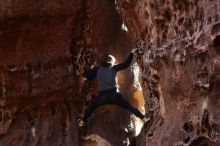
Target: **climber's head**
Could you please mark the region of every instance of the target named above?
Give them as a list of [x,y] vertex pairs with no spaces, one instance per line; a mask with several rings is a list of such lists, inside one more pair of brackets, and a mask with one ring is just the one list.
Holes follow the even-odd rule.
[[104,62],[109,63],[112,65],[114,65],[116,60],[115,57],[109,54],[109,55],[106,56]]

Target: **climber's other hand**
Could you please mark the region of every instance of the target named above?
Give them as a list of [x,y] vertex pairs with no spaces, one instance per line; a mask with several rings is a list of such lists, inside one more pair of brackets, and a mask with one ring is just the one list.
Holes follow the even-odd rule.
[[139,49],[135,48],[131,50],[131,53],[135,54],[138,50]]

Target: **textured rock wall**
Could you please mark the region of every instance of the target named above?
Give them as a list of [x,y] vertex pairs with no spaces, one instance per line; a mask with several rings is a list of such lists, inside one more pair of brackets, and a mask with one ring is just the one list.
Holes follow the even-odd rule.
[[[77,121],[82,111],[88,103],[90,99],[97,95],[97,91],[95,88],[95,81],[85,82],[81,82],[81,77],[83,72],[88,70],[91,66],[100,63],[104,55],[110,53],[116,56],[118,60],[122,60],[128,55],[125,51],[130,50],[133,44],[128,33],[121,29],[122,20],[116,9],[114,1],[108,0],[52,0],[26,1],[22,0],[0,1],[0,145],[6,146],[13,145],[23,146],[26,145],[65,145],[74,146],[90,144],[94,141],[93,133],[95,136],[95,143],[98,137],[97,143],[103,142],[108,145],[123,145],[124,141],[128,137],[124,129],[129,122],[129,115],[126,111],[110,106],[101,109],[92,117],[90,127],[88,130],[91,138],[80,141],[80,137],[78,131]],[[124,76],[120,76],[121,87],[122,91],[130,85],[123,81],[127,72],[123,72]],[[117,132],[117,138],[114,137]]]
[[42,0],[37,2],[31,1],[25,1],[15,0],[13,1],[0,1],[0,90],[0,128],[0,145],[4,146],[15,145],[60,145],[64,144],[69,145],[79,145],[77,122],[77,109],[73,102],[75,94],[72,93],[77,92],[77,85],[74,84],[73,71],[71,56],[69,49],[72,33],[72,27],[76,17],[76,13],[80,7],[80,1],[46,1]]
[[[214,0],[104,0],[50,0],[28,1],[20,0],[4,1],[0,0],[0,145],[6,146],[11,145],[107,145],[119,146],[128,145],[130,134],[130,116],[128,112],[114,106],[108,106],[101,108],[92,116],[88,130],[89,136],[80,141],[78,131],[77,120],[90,99],[94,98],[97,94],[95,87],[96,81],[82,82],[81,75],[93,65],[100,63],[104,55],[108,53],[115,55],[118,61],[122,61],[136,42],[139,53],[135,58],[141,70],[139,74],[145,100],[145,111],[154,114],[154,119],[149,126],[145,127],[136,139],[136,145],[141,146],[149,145],[154,146],[200,146],[204,145],[213,146],[220,145],[219,129],[220,123],[219,78],[220,20],[220,0]],[[128,70],[119,74],[119,80],[122,93],[140,109],[143,103],[142,93],[134,92],[134,99],[129,99],[133,94],[133,73]],[[135,100],[141,97],[140,101]]]
[[137,46],[140,50],[139,57],[139,64],[142,70],[142,85],[147,103],[147,111],[154,111],[154,120],[151,124],[151,127],[143,130],[137,141],[137,145],[144,146],[144,145],[157,146],[179,146],[188,145],[192,146],[210,145],[220,145],[219,128],[220,124],[219,109],[220,100],[219,99],[219,59],[220,33],[219,29],[220,23],[220,0],[180,0],[142,0],[138,1],[132,0],[117,1],[117,5],[125,23],[137,44]]
[[[104,55],[107,55],[108,53],[112,54],[117,58],[117,62],[122,61],[127,57],[128,53],[125,53],[125,51],[130,50],[133,44],[130,38],[129,34],[121,29],[122,20],[117,11],[114,1],[99,0],[97,1],[84,1],[83,6],[79,11],[80,15],[78,19],[80,20],[80,24],[73,25],[79,28],[76,30],[81,30],[80,33],[76,33],[76,36],[73,37],[73,42],[71,48],[72,54],[73,66],[75,71],[75,75],[80,76],[82,72],[86,71],[93,65],[98,65],[102,60]],[[130,124],[129,113],[122,109],[115,106],[105,106],[97,110],[93,115],[90,120],[88,130],[87,128],[88,135],[96,134],[104,139],[114,146],[121,145],[125,145],[127,138],[129,135],[125,130],[125,128],[128,128],[128,124]],[[81,92],[79,94],[80,97],[86,97],[87,101],[85,104],[89,104],[89,101],[91,99],[97,96],[97,91],[95,88],[96,81],[90,81],[92,82],[87,81],[87,82],[81,84],[80,87]],[[127,76],[130,76],[125,72],[119,76],[119,79],[121,90],[127,97],[131,97],[127,91],[127,89],[132,89],[129,85],[133,83],[125,82]],[[89,140],[82,144],[86,145]],[[92,55],[87,57],[86,54]],[[84,21],[81,21],[83,17]]]

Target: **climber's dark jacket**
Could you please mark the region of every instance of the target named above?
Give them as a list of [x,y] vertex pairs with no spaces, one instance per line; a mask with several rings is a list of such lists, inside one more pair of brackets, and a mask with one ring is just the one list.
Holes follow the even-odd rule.
[[105,62],[100,65],[102,66],[96,67],[93,69],[84,74],[84,77],[88,79],[93,79],[91,78],[97,77],[98,83],[98,89],[100,94],[107,93],[112,91],[116,91],[118,87],[117,84],[116,78],[118,70],[119,71],[125,69],[129,67],[131,63],[133,58],[133,54],[131,53],[130,53],[127,59],[122,63],[115,65],[110,64]]

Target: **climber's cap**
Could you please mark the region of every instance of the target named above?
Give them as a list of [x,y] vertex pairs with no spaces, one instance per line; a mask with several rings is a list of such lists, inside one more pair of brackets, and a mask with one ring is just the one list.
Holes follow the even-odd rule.
[[109,54],[110,55],[107,55],[104,61],[104,62],[109,63],[113,65],[114,65],[116,60],[115,57]]

